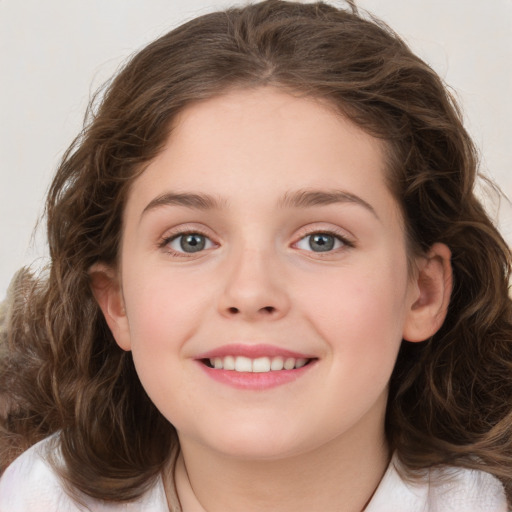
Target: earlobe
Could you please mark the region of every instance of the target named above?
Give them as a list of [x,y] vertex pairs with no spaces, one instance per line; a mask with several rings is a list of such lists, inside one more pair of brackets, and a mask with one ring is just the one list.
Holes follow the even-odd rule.
[[418,261],[418,268],[414,283],[415,296],[411,301],[404,326],[403,335],[404,339],[411,342],[418,342],[426,340],[436,333],[444,322],[448,309],[452,288],[451,250],[444,244],[436,243],[431,248],[427,255]]
[[118,345],[124,350],[131,350],[130,335],[129,327],[124,304],[121,287],[115,271],[109,266],[102,264],[94,264],[89,271],[92,292]]

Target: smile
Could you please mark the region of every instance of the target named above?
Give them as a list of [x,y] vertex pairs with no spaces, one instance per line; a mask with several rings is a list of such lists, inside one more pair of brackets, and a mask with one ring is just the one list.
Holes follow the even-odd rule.
[[240,389],[264,390],[295,381],[316,365],[318,358],[311,355],[297,353],[277,347],[268,345],[254,345],[239,344],[235,345],[228,345],[201,355],[196,360],[207,375],[216,381]]
[[310,359],[289,357],[284,358],[280,356],[272,357],[260,357],[253,359],[242,356],[233,356],[229,355],[225,357],[217,357],[204,360],[209,367],[221,370],[229,370],[239,372],[266,373],[272,371],[292,370],[301,368],[310,362]]

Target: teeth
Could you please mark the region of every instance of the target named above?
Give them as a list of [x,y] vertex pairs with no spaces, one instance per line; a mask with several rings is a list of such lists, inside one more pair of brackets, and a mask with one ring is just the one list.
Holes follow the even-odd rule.
[[283,358],[279,356],[270,358],[268,357],[263,357],[252,359],[242,356],[227,356],[223,358],[217,357],[209,360],[211,366],[216,369],[233,370],[239,372],[244,372],[265,373],[271,371],[289,370],[301,368],[307,364],[308,360],[304,358]]
[[252,360],[249,358],[240,356],[235,358],[235,371],[240,372],[252,372]]
[[235,370],[235,358],[232,356],[228,356],[224,358],[224,360],[221,359],[221,364],[220,368],[228,370]]
[[283,369],[284,367],[284,363],[283,358],[279,357],[276,357],[272,359],[271,364],[271,370],[274,371],[278,371]]
[[284,369],[286,370],[290,370],[294,368],[295,364],[295,359],[293,358],[287,358],[284,362]]
[[255,359],[252,362],[252,371],[261,373],[268,372],[270,371],[271,367],[270,359],[267,357],[263,357]]
[[302,358],[298,358],[295,363],[295,368],[300,368],[306,365],[307,361],[307,359]]

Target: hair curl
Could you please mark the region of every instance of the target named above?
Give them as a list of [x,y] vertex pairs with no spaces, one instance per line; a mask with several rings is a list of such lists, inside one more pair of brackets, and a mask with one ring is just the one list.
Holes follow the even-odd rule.
[[269,85],[327,101],[368,133],[387,141],[389,186],[402,209],[411,252],[424,252],[435,242],[447,243],[453,254],[454,289],[446,321],[436,335],[422,344],[403,343],[391,381],[386,424],[389,443],[411,472],[443,463],[482,469],[503,480],[509,499],[512,495],[512,350],[511,302],[507,294],[511,253],[473,193],[478,168],[475,148],[463,127],[457,106],[436,72],[411,52],[404,42],[383,23],[360,15],[352,2],[348,11],[321,3],[309,4],[270,0],[199,17],[166,34],[136,54],[92,104],[84,130],[65,153],[48,195],[46,210],[51,263],[44,277],[34,278],[25,270],[14,282],[0,347],[0,376],[1,418],[0,459],[4,467],[22,450],[53,432],[59,431],[66,468],[63,476],[76,488],[96,498],[127,502],[141,494],[160,472],[177,440],[174,430],[147,397],[137,377],[131,356],[117,346],[91,293],[89,267],[100,261],[115,266],[122,226],[121,217],[129,185],[162,148],[174,117],[191,103],[219,95],[233,87],[248,88]]

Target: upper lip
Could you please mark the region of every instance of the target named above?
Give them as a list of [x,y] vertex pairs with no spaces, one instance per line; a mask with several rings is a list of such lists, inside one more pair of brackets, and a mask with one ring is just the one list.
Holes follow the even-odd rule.
[[201,354],[196,357],[198,359],[203,359],[222,358],[228,356],[241,356],[253,359],[261,357],[274,357],[312,359],[316,357],[309,354],[301,353],[282,348],[274,345],[262,344],[242,344],[228,344],[211,350]]

